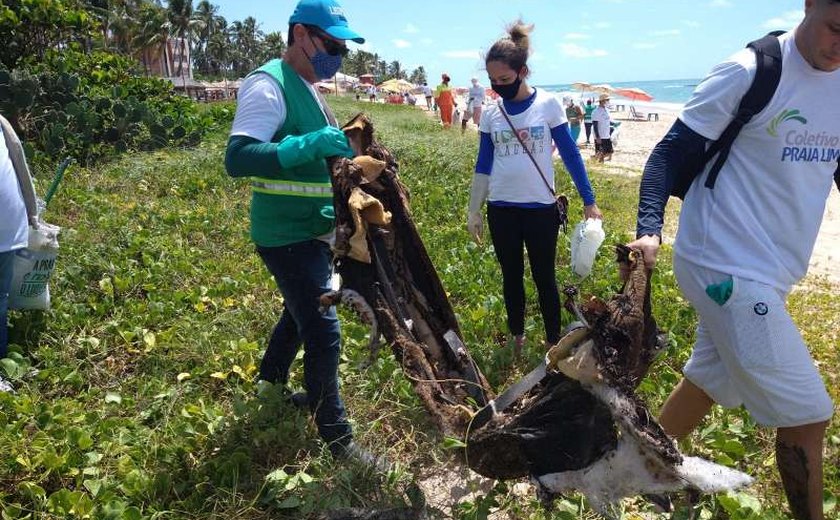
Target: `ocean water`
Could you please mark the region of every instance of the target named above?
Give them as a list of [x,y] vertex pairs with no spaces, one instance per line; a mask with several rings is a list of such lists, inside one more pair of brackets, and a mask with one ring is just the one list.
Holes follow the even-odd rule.
[[[691,95],[701,79],[677,79],[671,80],[620,82],[608,83],[611,87],[618,88],[637,87],[653,96],[653,100],[648,103],[632,102],[638,105],[650,105],[677,110],[689,100]],[[589,92],[581,92],[573,89],[571,84],[557,84],[553,85],[540,85],[543,89],[562,95],[570,95],[577,99],[597,98],[598,94]],[[617,95],[612,95],[612,104],[619,103],[625,99]]]

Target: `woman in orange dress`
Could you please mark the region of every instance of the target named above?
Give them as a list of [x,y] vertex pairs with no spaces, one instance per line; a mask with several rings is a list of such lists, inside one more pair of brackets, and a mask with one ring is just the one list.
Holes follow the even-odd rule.
[[444,127],[449,128],[452,123],[452,116],[454,108],[456,105],[453,92],[449,86],[450,78],[445,72],[441,77],[443,82],[435,88],[435,100],[440,110],[440,116]]

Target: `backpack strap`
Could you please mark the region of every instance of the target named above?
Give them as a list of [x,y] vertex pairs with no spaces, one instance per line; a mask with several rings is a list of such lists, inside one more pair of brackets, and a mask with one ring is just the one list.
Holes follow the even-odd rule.
[[782,64],[781,46],[778,37],[785,31],[776,31],[770,33],[762,38],[751,42],[746,46],[753,50],[756,55],[756,74],[750,87],[741,100],[736,114],[734,118],[725,129],[718,140],[712,143],[704,155],[702,164],[706,164],[717,155],[715,162],[710,170],[705,183],[706,188],[713,189],[719,172],[726,160],[733,144],[742,128],[758,113],[764,109],[773,97],[781,78]]

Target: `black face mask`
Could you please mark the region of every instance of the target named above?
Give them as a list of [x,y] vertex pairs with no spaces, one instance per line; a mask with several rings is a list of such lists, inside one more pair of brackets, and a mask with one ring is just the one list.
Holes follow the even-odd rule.
[[510,100],[517,96],[522,80],[517,74],[516,80],[509,84],[503,84],[491,83],[492,90],[498,94],[503,100]]

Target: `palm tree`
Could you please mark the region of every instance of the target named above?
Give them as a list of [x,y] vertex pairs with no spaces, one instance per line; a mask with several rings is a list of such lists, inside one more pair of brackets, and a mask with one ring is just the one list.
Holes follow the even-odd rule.
[[132,42],[134,46],[140,50],[141,58],[146,73],[148,76],[151,58],[156,51],[163,54],[161,73],[168,77],[172,75],[172,71],[168,70],[167,42],[168,36],[166,11],[161,7],[150,2],[143,2],[136,16],[137,24],[137,29]]
[[424,67],[421,65],[414,69],[414,70],[409,77],[409,81],[417,85],[422,84],[420,83],[426,82],[426,73]]
[[405,73],[402,69],[400,62],[395,60],[388,65],[387,70],[388,75],[391,78],[401,79],[405,79]]
[[132,54],[133,49],[132,42],[137,26],[137,21],[135,17],[138,11],[138,6],[136,2],[132,0],[119,0],[113,2],[111,7],[107,13],[105,22],[107,27],[106,34],[111,38],[111,42],[117,50],[126,54]]
[[[218,6],[211,4],[209,0],[201,0],[196,7],[194,18],[199,21],[200,29],[197,34],[196,51],[194,58],[196,65],[200,64],[199,68],[203,73],[208,74],[210,67],[210,60],[207,55],[207,45],[211,37],[215,34],[218,29]],[[203,59],[199,60],[200,55]]]
[[286,45],[283,39],[282,33],[276,31],[266,35],[260,46],[260,57],[258,62],[262,63],[281,56],[286,51]]
[[385,78],[388,72],[387,62],[383,59],[379,59],[378,54],[374,54],[376,61],[374,67],[374,75],[378,78]]
[[362,50],[358,50],[352,53],[352,57],[349,61],[348,66],[346,70],[353,75],[359,76],[365,74],[373,73],[374,65],[376,59],[375,55],[369,52]]
[[218,6],[210,3],[209,0],[201,0],[195,9],[194,18],[202,23],[202,27],[199,33],[199,37],[205,41],[215,32],[217,15],[219,8]]
[[[178,38],[178,43],[181,48],[181,52],[176,75],[182,76],[184,62],[188,59],[189,55],[191,36],[195,34],[200,27],[201,22],[194,18],[194,14],[192,0],[169,0],[167,13],[168,15],[168,26],[170,34]],[[186,86],[186,79],[184,76],[184,83]]]
[[230,59],[231,51],[231,44],[226,26],[224,30],[215,32],[208,41],[206,47],[206,56],[210,73],[217,75],[221,75],[224,71],[226,76]]
[[249,16],[241,22],[237,21],[233,22],[233,31],[237,49],[238,59],[236,70],[239,75],[246,74],[255,67],[258,59],[258,51],[259,45],[264,37],[264,33],[259,30],[257,20]]
[[108,44],[109,22],[110,17],[109,4],[109,0],[87,0],[86,4],[86,8],[93,16],[100,23],[104,47],[107,48]]

